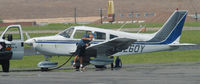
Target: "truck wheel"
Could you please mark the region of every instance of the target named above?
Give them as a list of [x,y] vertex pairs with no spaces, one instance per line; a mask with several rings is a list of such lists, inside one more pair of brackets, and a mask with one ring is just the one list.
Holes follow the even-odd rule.
[[9,60],[5,60],[7,61],[3,61],[2,64],[2,68],[3,72],[9,72],[9,68],[10,64],[9,65]]

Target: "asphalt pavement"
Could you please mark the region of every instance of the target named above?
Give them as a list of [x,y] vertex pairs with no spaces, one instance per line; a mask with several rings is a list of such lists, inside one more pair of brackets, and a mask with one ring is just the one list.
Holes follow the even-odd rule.
[[122,68],[117,70],[112,70],[108,68],[108,69],[97,71],[93,68],[89,68],[84,72],[75,71],[66,69],[53,71],[49,72],[33,71],[28,71],[18,72],[18,71],[7,73],[0,72],[0,84],[200,84],[200,65],[199,61],[194,63],[174,63],[154,64],[136,64],[126,65]]

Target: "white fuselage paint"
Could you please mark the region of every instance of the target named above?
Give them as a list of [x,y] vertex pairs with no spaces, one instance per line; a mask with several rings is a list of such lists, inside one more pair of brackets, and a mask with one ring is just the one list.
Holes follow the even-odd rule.
[[[75,31],[78,30],[89,30],[93,32],[97,31],[106,33],[106,40],[100,41],[102,42],[111,40],[110,39],[108,36],[111,34],[116,35],[120,38],[126,38],[135,39],[138,41],[147,41],[154,37],[154,35],[157,33],[151,34],[134,33],[130,33],[119,31],[111,30],[95,28],[91,27],[79,26],[78,27],[74,27],[74,31],[71,36],[70,38],[66,38],[58,34],[53,36],[42,37],[38,37],[30,39],[29,39],[24,43],[31,44],[32,44],[33,48],[37,51],[47,56],[67,56],[71,55],[72,52],[75,52],[76,48],[76,44],[75,42],[71,43],[66,43],[66,41],[74,41],[78,42],[81,40],[79,39],[74,39],[73,36]],[[124,55],[142,53],[149,52],[162,51],[169,50],[173,47],[171,47],[167,44],[144,44],[134,43],[127,48],[128,49],[122,50],[122,51],[115,54],[112,56],[119,56]],[[92,41],[96,41],[98,40],[94,40]],[[93,44],[91,45],[95,45],[97,44]]]
[[[33,46],[34,46],[36,50],[45,55],[50,56],[61,56],[59,55],[65,56],[69,55],[73,52],[75,52],[76,48],[76,44],[60,44],[44,43],[34,43]],[[131,45],[127,48],[128,49],[122,50],[122,51],[115,54],[112,56],[118,56],[132,54],[144,53],[149,52],[162,51],[169,50],[172,48],[168,45],[151,45],[137,44],[133,44]]]

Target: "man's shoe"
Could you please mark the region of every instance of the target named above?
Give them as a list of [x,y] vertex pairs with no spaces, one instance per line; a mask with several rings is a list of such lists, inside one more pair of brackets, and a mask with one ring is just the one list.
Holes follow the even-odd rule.
[[73,68],[76,68],[76,64],[74,62],[72,65]]
[[81,63],[79,70],[81,71],[79,72],[84,72],[85,68]]

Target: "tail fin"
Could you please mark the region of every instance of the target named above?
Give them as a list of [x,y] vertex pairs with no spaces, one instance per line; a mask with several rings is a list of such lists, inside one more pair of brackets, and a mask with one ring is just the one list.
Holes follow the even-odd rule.
[[150,40],[147,42],[159,42],[161,44],[168,44],[176,42],[180,43],[179,42],[179,40],[181,35],[182,29],[184,25],[185,20],[187,15],[187,11],[183,10],[176,10],[170,17],[167,21],[158,32],[156,32],[155,36]]

